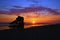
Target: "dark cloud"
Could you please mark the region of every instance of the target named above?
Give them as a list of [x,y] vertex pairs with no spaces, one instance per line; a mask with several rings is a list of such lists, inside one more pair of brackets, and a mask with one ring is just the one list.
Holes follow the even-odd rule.
[[52,8],[48,8],[41,6],[37,7],[26,7],[23,9],[10,9],[10,12],[13,13],[18,14],[23,13],[32,12],[41,11],[39,12],[47,10],[49,13],[58,14],[60,14],[60,13],[55,10],[51,9]]
[[[52,8],[48,8],[41,6],[37,7],[25,7],[22,9],[17,9],[13,8],[9,10],[11,11],[0,11],[0,14],[9,14],[18,15],[22,13],[32,12],[41,11],[39,12],[47,10],[50,14],[51,13],[58,15],[56,14],[60,14],[60,13],[55,10],[51,9]],[[22,7],[16,6],[13,7],[20,8]]]
[[24,8],[21,6],[12,6],[15,8]]
[[7,11],[0,11],[0,14],[9,14],[9,12]]

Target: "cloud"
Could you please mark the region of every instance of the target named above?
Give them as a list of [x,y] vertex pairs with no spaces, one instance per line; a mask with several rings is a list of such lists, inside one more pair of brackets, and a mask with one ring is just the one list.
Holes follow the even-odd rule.
[[[36,13],[39,14],[43,14],[41,12],[42,12],[48,13],[46,12],[50,13],[48,14],[59,15],[60,13],[55,10],[53,10],[53,9],[41,6],[33,7],[34,6],[30,7],[24,7],[18,6],[14,6],[12,7],[16,7],[9,10],[11,11],[0,11],[0,14],[7,14],[11,15],[9,14],[14,15],[18,15],[22,13],[26,13],[35,12],[39,12],[41,13]],[[23,9],[18,9],[21,8]]]
[[21,6],[12,6],[15,8],[24,8]]
[[9,12],[7,11],[0,11],[0,14],[9,14]]

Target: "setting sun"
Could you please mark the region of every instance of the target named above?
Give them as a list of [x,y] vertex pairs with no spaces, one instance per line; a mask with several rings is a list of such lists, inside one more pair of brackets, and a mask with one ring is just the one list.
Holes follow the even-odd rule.
[[35,24],[37,20],[35,19],[37,18],[31,18],[31,23],[34,24]]
[[31,22],[34,24],[37,22],[33,21]]

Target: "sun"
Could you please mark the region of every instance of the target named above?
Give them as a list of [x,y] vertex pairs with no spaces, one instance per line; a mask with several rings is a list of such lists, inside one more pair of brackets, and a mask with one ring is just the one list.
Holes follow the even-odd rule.
[[36,19],[34,18],[32,18],[31,21],[32,24],[35,24],[36,23]]
[[37,22],[33,21],[31,22],[34,24]]

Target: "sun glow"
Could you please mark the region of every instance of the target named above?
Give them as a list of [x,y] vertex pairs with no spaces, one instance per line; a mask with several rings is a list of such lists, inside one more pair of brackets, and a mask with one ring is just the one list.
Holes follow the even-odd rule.
[[34,24],[37,22],[33,21],[31,22]]
[[32,24],[35,24],[36,23],[36,19],[34,18],[32,18],[31,21]]

